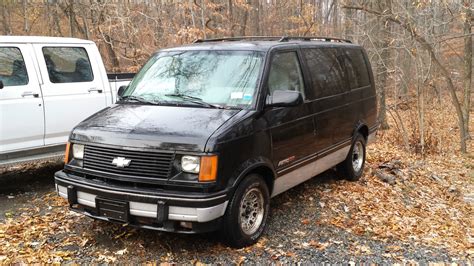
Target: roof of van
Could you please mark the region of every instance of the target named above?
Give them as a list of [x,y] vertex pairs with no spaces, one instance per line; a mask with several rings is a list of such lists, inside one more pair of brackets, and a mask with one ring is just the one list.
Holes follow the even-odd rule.
[[73,44],[89,44],[94,43],[93,41],[75,38],[57,37],[34,36],[0,36],[0,43],[50,43]]
[[195,50],[243,50],[262,51],[266,51],[273,47],[282,46],[289,46],[293,45],[306,46],[331,47],[361,47],[346,40],[335,39],[337,41],[321,39],[308,40],[293,38],[280,40],[276,38],[272,40],[262,38],[262,40],[254,39],[250,38],[246,40],[243,36],[242,39],[238,38],[237,39],[227,38],[211,40],[198,40],[194,43],[176,47],[167,48],[162,50],[163,51]]

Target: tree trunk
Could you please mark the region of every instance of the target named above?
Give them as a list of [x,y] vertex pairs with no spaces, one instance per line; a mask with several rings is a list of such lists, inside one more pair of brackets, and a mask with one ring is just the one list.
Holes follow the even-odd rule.
[[[344,16],[344,38],[349,39],[354,35],[353,22],[353,10],[351,9],[345,9],[343,10]],[[345,2],[349,2],[347,3],[352,4],[352,0],[348,0]]]
[[242,24],[240,26],[240,36],[245,36],[246,34],[247,23],[248,17],[248,13],[249,13],[247,9],[244,8],[244,13],[242,21]]
[[[380,35],[378,43],[379,44],[377,49],[380,51],[380,55],[378,72],[380,73],[378,78],[379,90],[379,114],[378,121],[380,125],[381,129],[388,129],[389,127],[386,117],[386,96],[388,84],[388,80],[390,68],[389,69],[390,63],[390,29],[386,19],[381,15],[377,20]],[[381,0],[379,3],[382,14],[386,10],[391,10],[391,0]]]
[[194,9],[193,0],[189,0],[189,5],[191,17],[192,23],[192,27],[194,28],[196,27],[195,18]]
[[202,29],[204,37],[205,40],[207,37],[206,30],[205,13],[205,6],[206,4],[204,0],[202,0],[201,3],[200,7],[201,9],[201,19]]
[[69,20],[70,32],[70,36],[73,37],[75,36],[75,31],[74,22],[75,18],[73,17],[75,16],[74,11],[74,0],[70,0],[67,8],[68,12]]
[[89,33],[89,29],[87,19],[84,12],[83,14],[82,12],[82,17],[84,30],[85,38],[89,40],[90,38]]
[[338,22],[339,18],[338,9],[338,2],[337,0],[333,0],[333,6],[334,4],[333,10],[334,8],[333,15],[333,29],[332,36],[339,35]]
[[252,9],[254,14],[253,16],[254,18],[254,23],[255,31],[254,31],[256,36],[257,36],[261,35],[261,31],[260,24],[261,23],[260,18],[260,0],[254,0],[253,7]]
[[63,36],[62,29],[61,31],[60,18],[59,11],[58,11],[60,7],[58,2],[56,2],[55,5],[55,7],[53,15],[54,24],[57,32],[61,37]]
[[8,3],[5,2],[7,1],[0,1],[1,2],[2,16],[3,31],[4,35],[11,35],[11,29],[9,19],[10,21],[9,16],[10,11],[9,8]]
[[24,22],[24,30],[27,34],[29,31],[28,17],[27,4],[27,0],[23,0],[23,14],[24,18],[23,16]]
[[232,0],[228,0],[227,7],[227,12],[229,27],[229,32],[231,37],[233,37],[235,35],[234,32],[233,12],[233,5]]
[[464,42],[464,92],[463,90],[464,100],[463,109],[464,125],[466,138],[470,139],[469,126],[471,98],[472,72],[472,59],[473,55],[472,50],[473,44],[472,35],[472,7],[471,0],[464,0],[463,7],[465,9],[465,13],[463,29],[465,37]]

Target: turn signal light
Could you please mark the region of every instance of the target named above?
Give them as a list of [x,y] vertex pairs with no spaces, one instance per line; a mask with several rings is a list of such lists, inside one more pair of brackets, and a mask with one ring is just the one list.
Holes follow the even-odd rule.
[[70,146],[70,142],[67,142],[66,147],[64,158],[64,163],[67,164],[69,163],[69,158]]
[[212,156],[202,156],[201,159],[201,163],[199,175],[199,182],[206,182],[215,181],[217,176],[217,171],[218,157],[219,156],[216,155]]

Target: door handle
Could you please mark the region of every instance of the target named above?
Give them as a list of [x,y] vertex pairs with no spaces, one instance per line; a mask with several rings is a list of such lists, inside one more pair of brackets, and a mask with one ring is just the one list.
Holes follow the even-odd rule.
[[24,97],[28,96],[32,96],[36,98],[39,97],[39,94],[34,92],[26,91],[22,93],[21,96]]
[[94,88],[89,88],[88,91],[90,93],[94,91],[99,92],[97,93],[102,93],[102,89]]

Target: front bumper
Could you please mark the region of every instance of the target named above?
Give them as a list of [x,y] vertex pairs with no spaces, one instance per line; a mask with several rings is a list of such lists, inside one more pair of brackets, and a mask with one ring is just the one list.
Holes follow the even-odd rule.
[[[126,223],[134,226],[164,231],[188,233],[197,233],[217,230],[220,226],[220,220],[225,213],[228,202],[228,197],[225,191],[213,194],[176,192],[140,189],[113,185],[98,182],[71,174],[60,171],[55,174],[56,190],[61,197],[67,199],[72,209],[93,218],[115,222]],[[116,201],[120,206],[120,212],[119,219],[107,216],[107,212],[101,212],[102,200],[112,204]]]

